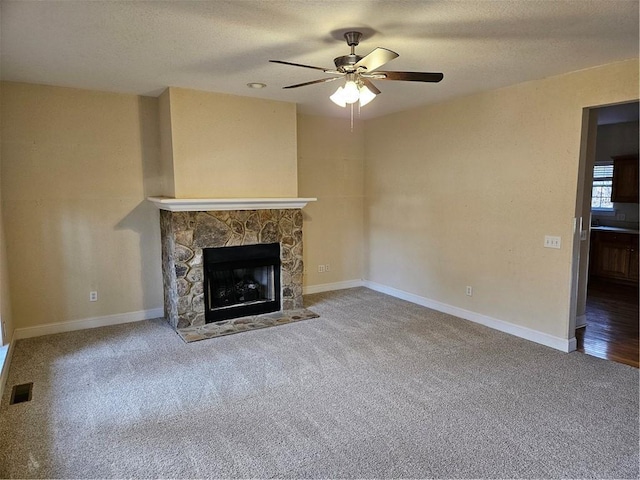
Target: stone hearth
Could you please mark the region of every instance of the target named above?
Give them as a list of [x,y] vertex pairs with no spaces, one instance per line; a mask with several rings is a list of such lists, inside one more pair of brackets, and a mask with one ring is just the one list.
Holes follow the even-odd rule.
[[203,279],[203,248],[272,243],[280,243],[281,269],[281,297],[283,310],[299,309],[303,307],[302,288],[303,267],[302,244],[302,213],[300,208],[279,209],[206,211],[178,211],[160,210],[165,315],[169,323],[177,330],[205,325]]

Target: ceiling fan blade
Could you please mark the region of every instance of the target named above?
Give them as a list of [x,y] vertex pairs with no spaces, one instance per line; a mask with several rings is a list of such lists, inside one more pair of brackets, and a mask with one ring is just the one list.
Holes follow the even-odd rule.
[[335,70],[312,66],[301,64],[283,61],[275,60],[269,60],[269,62],[300,67],[318,70],[322,71],[326,73],[340,73]]
[[415,81],[418,82],[432,82],[436,83],[441,81],[444,76],[442,73],[418,72],[394,72],[396,71],[385,72],[377,71],[376,74],[384,75],[384,77],[379,79],[386,80]]
[[399,56],[397,53],[384,48],[378,47],[357,62],[354,66],[356,69],[360,67],[364,68],[366,72],[370,72],[378,68]]
[[369,90],[373,93],[377,95],[381,93],[382,93],[371,81],[366,78],[361,77],[361,79],[364,85],[366,85]]
[[343,78],[341,77],[333,77],[331,78],[321,79],[307,82],[288,86],[283,87],[283,89],[287,89],[296,88],[309,85],[323,83],[329,82]]

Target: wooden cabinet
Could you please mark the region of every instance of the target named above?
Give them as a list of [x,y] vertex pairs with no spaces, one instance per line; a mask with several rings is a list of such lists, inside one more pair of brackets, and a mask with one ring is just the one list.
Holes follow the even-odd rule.
[[[638,253],[638,248],[632,248],[630,253],[629,264],[629,271],[628,275],[629,279],[638,284],[639,278],[639,265],[640,261]],[[635,246],[637,247],[637,241]]]
[[638,234],[622,233],[603,231],[593,231],[591,249],[591,265],[590,270],[592,275],[603,278],[628,283],[638,283],[639,260],[638,251]]
[[626,155],[613,157],[614,165],[613,173],[612,190],[611,200],[615,203],[639,203],[639,158],[636,153],[635,155]]

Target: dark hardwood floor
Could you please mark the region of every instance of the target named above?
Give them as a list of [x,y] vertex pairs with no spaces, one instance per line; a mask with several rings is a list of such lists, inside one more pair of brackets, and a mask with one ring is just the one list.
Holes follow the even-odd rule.
[[626,364],[638,368],[640,364],[639,341],[639,300],[638,287],[611,283],[600,280],[590,279],[588,287],[586,314],[586,327],[577,330],[576,334],[578,350],[586,354]]

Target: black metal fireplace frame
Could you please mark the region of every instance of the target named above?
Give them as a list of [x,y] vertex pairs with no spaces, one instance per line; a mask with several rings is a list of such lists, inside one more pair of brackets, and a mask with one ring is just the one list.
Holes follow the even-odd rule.
[[[260,244],[213,248],[203,248],[205,319],[206,324],[234,318],[273,312],[281,310],[281,283],[280,274],[281,264],[279,243],[272,243],[268,244]],[[247,305],[242,304],[222,309],[211,308],[209,297],[209,289],[213,272],[222,272],[235,269],[266,267],[272,266],[274,274],[274,300]]]

